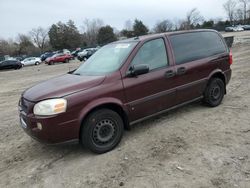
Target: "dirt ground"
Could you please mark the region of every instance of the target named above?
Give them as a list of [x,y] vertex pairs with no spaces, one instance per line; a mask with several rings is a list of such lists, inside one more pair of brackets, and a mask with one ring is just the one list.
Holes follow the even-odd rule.
[[79,66],[79,62],[72,62],[68,64],[59,64],[52,66],[43,65],[27,67],[20,70],[0,72],[0,187],[56,187],[96,187],[107,188],[114,187],[139,188],[143,187],[154,188],[158,187],[191,188],[229,188],[233,187],[250,188],[250,32],[242,32],[240,33],[233,33],[236,37],[233,49],[234,61],[232,67],[233,73],[231,81],[228,87],[228,93],[219,107],[211,108],[204,106],[199,103],[194,103],[138,124],[133,127],[131,131],[126,131],[121,143],[113,151],[101,155],[97,155],[83,149],[77,144],[54,146],[47,146],[31,139],[19,126],[19,122],[17,104],[21,93],[27,88],[39,82],[64,73],[73,68]]

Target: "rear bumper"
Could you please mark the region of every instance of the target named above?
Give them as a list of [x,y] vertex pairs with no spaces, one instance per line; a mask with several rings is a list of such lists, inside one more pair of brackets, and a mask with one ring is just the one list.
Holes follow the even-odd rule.
[[229,69],[224,72],[225,77],[225,81],[227,85],[228,84],[231,78],[232,71],[233,70]]

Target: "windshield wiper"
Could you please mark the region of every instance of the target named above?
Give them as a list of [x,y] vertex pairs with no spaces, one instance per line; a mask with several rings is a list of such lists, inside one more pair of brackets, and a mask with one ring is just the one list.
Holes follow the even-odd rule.
[[70,74],[74,74],[73,73],[76,69],[72,70],[70,70],[66,73]]

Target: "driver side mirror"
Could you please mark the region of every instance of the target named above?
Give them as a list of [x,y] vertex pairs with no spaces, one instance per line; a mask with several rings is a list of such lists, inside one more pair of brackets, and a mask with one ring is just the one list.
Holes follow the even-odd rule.
[[131,77],[135,77],[139,75],[145,74],[149,72],[149,66],[145,64],[140,64],[138,65],[134,65],[130,67],[128,72],[127,75],[127,76]]

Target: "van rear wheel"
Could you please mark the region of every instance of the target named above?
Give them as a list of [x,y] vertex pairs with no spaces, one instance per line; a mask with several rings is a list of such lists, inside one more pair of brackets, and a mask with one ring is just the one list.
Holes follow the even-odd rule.
[[225,85],[223,81],[219,78],[212,78],[209,82],[209,83],[205,91],[204,96],[203,102],[209,106],[214,107],[218,106],[222,101],[224,97],[225,91]]
[[118,145],[123,135],[124,125],[122,119],[119,114],[114,111],[107,109],[101,109],[91,113],[84,122],[82,126],[83,126],[81,130],[81,142],[84,146],[90,150],[95,153],[99,153],[99,154],[107,152],[111,150]]

